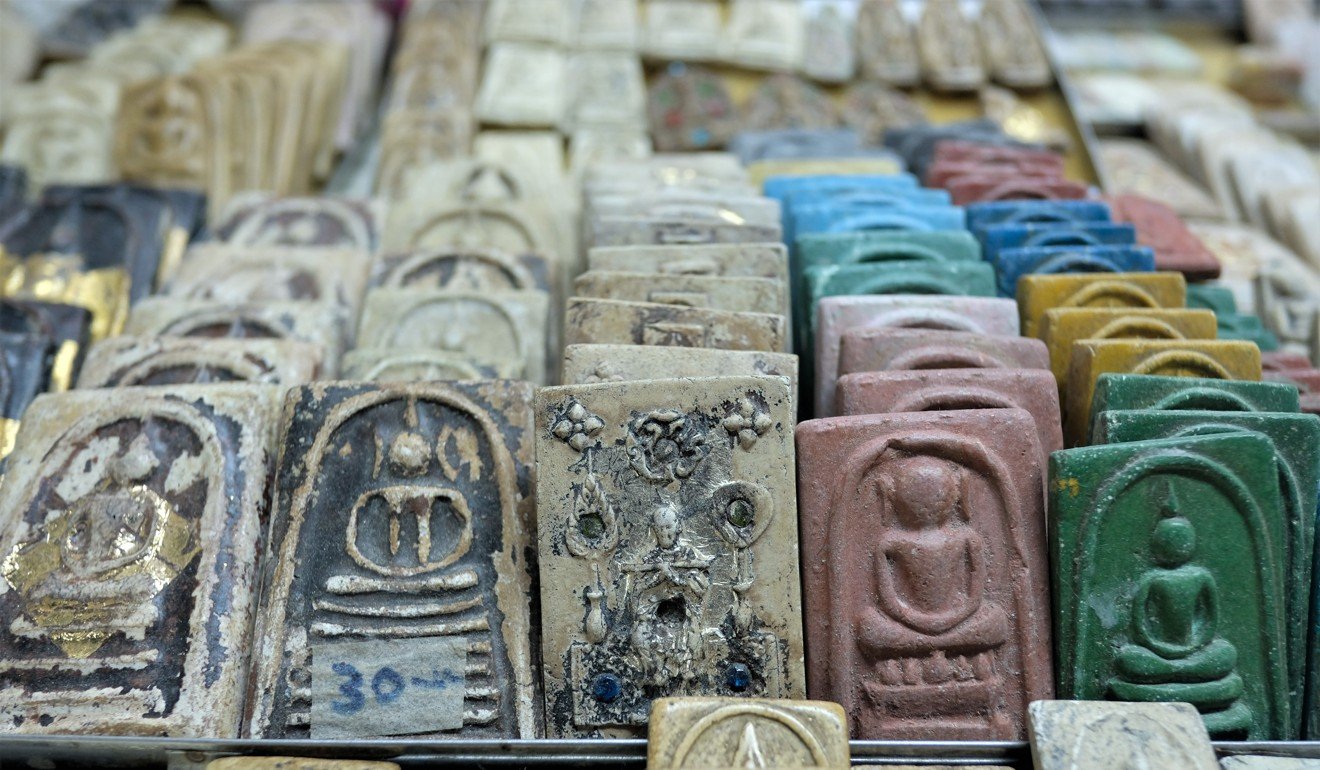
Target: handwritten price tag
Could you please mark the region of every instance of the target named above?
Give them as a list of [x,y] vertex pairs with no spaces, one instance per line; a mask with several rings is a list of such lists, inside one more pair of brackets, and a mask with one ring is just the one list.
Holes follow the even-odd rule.
[[315,739],[354,738],[414,734],[462,728],[465,686],[466,640],[459,638],[324,643],[312,646],[311,736]]

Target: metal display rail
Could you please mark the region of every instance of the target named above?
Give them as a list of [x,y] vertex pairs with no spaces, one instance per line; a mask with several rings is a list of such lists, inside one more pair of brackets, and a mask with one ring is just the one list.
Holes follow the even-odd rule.
[[[6,736],[0,739],[0,766],[50,769],[67,767],[168,768],[172,770],[192,770],[220,757],[239,755],[280,755],[324,758],[392,761],[408,768],[644,768],[646,757],[646,740],[540,740],[518,741],[478,740],[394,740],[380,739],[353,741],[278,740],[219,740],[101,736],[41,736]],[[850,743],[853,765],[994,765],[1031,768],[1029,748],[1025,742],[980,742],[854,741]],[[1251,754],[1279,757],[1320,759],[1320,741],[1303,742],[1215,742],[1219,756]]]

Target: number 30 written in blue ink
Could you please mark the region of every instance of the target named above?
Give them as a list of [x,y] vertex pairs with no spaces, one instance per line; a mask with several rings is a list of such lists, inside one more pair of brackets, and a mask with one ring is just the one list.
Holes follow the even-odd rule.
[[[354,665],[342,661],[332,664],[332,672],[347,679],[339,684],[339,691],[343,698],[332,701],[331,706],[334,711],[341,714],[356,714],[370,703],[363,691],[364,676]],[[371,679],[370,688],[376,703],[380,705],[389,705],[402,696],[406,688],[405,678],[388,665],[376,670]],[[451,685],[462,683],[463,678],[447,668],[433,671],[430,679],[411,677],[411,684],[420,688],[442,690]]]

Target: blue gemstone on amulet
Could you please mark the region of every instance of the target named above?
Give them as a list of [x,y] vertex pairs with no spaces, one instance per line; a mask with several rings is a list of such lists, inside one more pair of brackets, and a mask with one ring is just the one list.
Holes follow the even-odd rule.
[[734,663],[726,670],[726,683],[730,690],[737,692],[742,692],[747,690],[751,684],[751,673],[747,665],[740,663]]
[[591,686],[592,695],[598,702],[609,703],[614,701],[621,695],[622,687],[621,682],[616,675],[608,673],[604,673],[596,676],[593,680]]

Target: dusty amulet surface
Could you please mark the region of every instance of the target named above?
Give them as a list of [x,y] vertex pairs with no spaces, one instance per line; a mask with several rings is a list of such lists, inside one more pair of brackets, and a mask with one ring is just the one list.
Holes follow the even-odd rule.
[[651,712],[647,770],[675,770],[698,767],[717,768],[755,766],[782,768],[821,768],[827,770],[845,770],[850,767],[846,716],[839,704],[819,701],[709,697],[687,697],[658,699]]
[[374,289],[368,294],[361,320],[359,345],[363,347],[405,347],[424,348],[458,354],[472,361],[517,365],[520,377],[539,382],[544,380],[549,297],[542,291],[462,291],[419,289]]
[[276,198],[264,193],[248,192],[232,198],[214,229],[217,238],[235,246],[304,246],[347,249],[368,252],[374,251],[378,244],[380,228],[384,219],[384,202],[327,197]]
[[1286,513],[1281,498],[1275,446],[1267,436],[1233,433],[1090,446],[1056,452],[1051,458],[1049,478],[1049,520],[1059,696],[1067,699],[1189,702],[1200,715],[1210,735],[1220,740],[1286,740],[1298,734],[1290,713],[1285,612]]
[[1209,737],[1194,708],[1184,703],[1118,703],[1094,701],[1048,701],[1030,704],[1030,718],[1032,759],[1038,770],[1082,770],[1086,768],[1112,766],[1119,761],[1130,767],[1159,767],[1168,770],[1216,770],[1220,767]]
[[643,735],[654,698],[689,695],[801,698],[804,694],[790,394],[786,381],[769,377],[718,377],[574,385],[543,389],[537,394],[538,544],[542,581],[542,637],[548,736],[632,735]]
[[784,352],[787,344],[787,324],[783,315],[774,314],[735,312],[648,302],[634,302],[574,297],[569,299],[565,314],[565,339],[568,344],[628,344]]
[[169,295],[183,298],[235,302],[274,301],[307,301],[337,304],[355,310],[359,306],[366,283],[369,255],[360,251],[303,247],[243,247],[218,244],[203,244],[192,248],[172,277],[167,290]]
[[347,345],[353,325],[344,309],[329,304],[303,301],[237,303],[152,297],[135,305],[124,328],[125,335],[255,339],[269,338],[301,340],[319,345],[324,351],[322,376],[332,376],[337,371],[341,353]]
[[839,378],[836,389],[836,414],[843,415],[964,410],[968,409],[1021,408],[1032,414],[1041,448],[1046,459],[1051,452],[1063,448],[1060,404],[1056,380],[1049,372],[1042,369],[983,368],[885,371],[848,374]]
[[[980,297],[908,295],[824,296],[817,305],[815,317],[807,320],[814,325],[815,340],[814,355],[815,360],[816,416],[829,416],[834,405],[840,338],[845,331],[858,328],[899,328],[956,331],[995,336],[1017,336],[1019,326],[1016,303],[1008,299]],[[805,358],[813,357],[813,350],[799,350]]]
[[5,731],[188,736],[230,738],[238,736],[255,596],[257,560],[278,392],[272,387],[245,384],[135,389],[130,396],[86,391],[41,397],[29,410],[3,486],[0,550],[0,723]]
[[246,382],[275,385],[294,385],[314,380],[321,368],[321,350],[311,343],[292,340],[257,339],[216,339],[177,337],[139,337],[122,335],[99,342],[91,348],[79,372],[78,388],[93,388],[228,382]]
[[794,403],[798,400],[799,357],[793,354],[759,351],[738,351],[709,348],[685,348],[642,345],[576,344],[565,347],[560,380],[564,384],[582,384],[707,376],[714,371],[726,376],[734,375],[745,376],[771,375],[781,377],[791,384]]
[[284,418],[285,449],[279,470],[251,695],[247,734],[267,738],[360,738],[395,735],[533,739],[541,734],[540,691],[534,675],[529,597],[534,589],[528,556],[533,522],[530,384],[489,381],[480,383],[423,383],[404,385],[311,385],[289,391]]
[[799,426],[804,615],[808,645],[809,695],[842,703],[856,738],[902,740],[1020,740],[1025,737],[1027,703],[1053,696],[1047,554],[1044,535],[1041,455],[1032,418],[1023,410],[982,409],[966,411],[850,416],[808,421]]
[[588,264],[590,270],[647,272],[666,274],[685,274],[739,277],[743,276],[771,278],[782,282],[788,280],[788,256],[784,244],[764,242],[749,244],[704,244],[692,246],[674,245],[645,246],[595,247],[588,250]]

